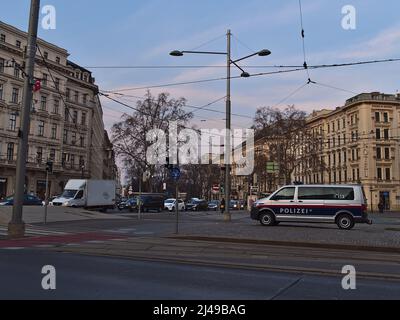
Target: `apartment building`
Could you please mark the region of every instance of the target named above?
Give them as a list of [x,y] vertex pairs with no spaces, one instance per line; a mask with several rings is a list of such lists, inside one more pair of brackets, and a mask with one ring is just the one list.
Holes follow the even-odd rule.
[[365,193],[373,210],[377,210],[378,202],[383,202],[386,210],[400,210],[400,204],[400,111],[400,95],[395,95],[373,92],[358,95],[347,100],[344,106],[331,110],[322,110],[313,112],[309,117],[307,123],[310,131],[319,141],[319,154],[323,165],[317,168],[312,166],[306,151],[300,152],[298,157],[303,160],[295,170],[293,180],[302,181],[306,183],[331,183],[335,184],[354,183],[362,183]]
[[[79,178],[91,178],[102,179],[111,166],[114,171],[106,174],[106,178],[115,178],[115,160],[109,140],[105,138],[101,104],[97,94],[98,88],[90,71],[70,61],[68,51],[38,38],[38,50],[36,55],[34,77],[41,81],[41,89],[34,93],[31,114],[26,180],[26,191],[43,197],[45,190],[45,163],[49,160],[53,161],[53,171],[49,179],[50,196],[60,193],[68,179]],[[19,132],[22,94],[24,77],[23,70],[25,49],[27,42],[27,33],[0,21],[0,196],[13,195],[15,188],[15,182],[17,150],[17,139]]]

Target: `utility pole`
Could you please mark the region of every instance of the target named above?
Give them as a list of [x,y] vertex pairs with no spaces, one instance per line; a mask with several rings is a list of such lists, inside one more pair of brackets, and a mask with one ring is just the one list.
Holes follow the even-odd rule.
[[231,164],[230,166],[231,146],[231,98],[230,94],[231,62],[231,32],[228,28],[227,35],[227,81],[226,104],[226,130],[225,153],[225,159],[226,163],[225,168],[226,168],[225,175],[225,202],[224,221],[231,221],[231,217],[229,205],[230,205],[230,173]]
[[[179,178],[175,180],[176,186],[176,196],[175,207],[176,219],[175,234],[178,234],[179,232],[179,205],[178,196],[179,198],[178,182]],[[179,169],[179,151],[178,144],[176,149],[177,157],[177,165]]]
[[39,20],[40,0],[31,0],[27,47],[25,64],[26,66],[26,76],[24,80],[24,89],[22,101],[21,123],[19,132],[18,133],[18,154],[16,170],[16,177],[14,203],[11,222],[9,222],[8,229],[8,237],[22,237],[25,233],[25,224],[22,219],[26,168],[27,149],[28,141],[30,117],[30,111],[32,103],[32,98],[33,94],[32,90],[35,58],[37,46],[37,33]]
[[48,204],[48,196],[49,198],[48,192],[49,174],[49,170],[46,169],[46,186],[45,197],[44,220],[44,224],[48,223],[47,222],[47,218]]

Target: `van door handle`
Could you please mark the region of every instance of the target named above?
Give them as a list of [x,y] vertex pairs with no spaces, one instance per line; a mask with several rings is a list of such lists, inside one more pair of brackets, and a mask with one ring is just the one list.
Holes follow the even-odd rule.
[[301,200],[297,201],[300,203],[303,203],[303,201]]
[[293,203],[296,201],[292,200],[289,202]]

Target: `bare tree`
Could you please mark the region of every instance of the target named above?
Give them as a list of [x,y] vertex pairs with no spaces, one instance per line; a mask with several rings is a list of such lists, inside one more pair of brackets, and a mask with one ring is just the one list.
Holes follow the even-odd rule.
[[116,154],[122,159],[125,164],[132,181],[137,181],[146,170],[150,173],[150,178],[144,188],[151,192],[161,190],[164,172],[161,166],[157,166],[149,162],[146,157],[147,151],[151,143],[146,140],[146,135],[149,130],[156,129],[161,129],[167,134],[170,121],[178,121],[181,125],[185,125],[194,115],[184,111],[186,100],[185,98],[174,99],[169,97],[169,93],[162,93],[157,96],[153,96],[149,91],[145,94],[145,99],[137,101],[135,110],[131,115],[125,114],[122,121],[114,124],[112,128],[112,141]]
[[[258,160],[264,162],[264,166],[266,165],[265,161],[266,159],[277,164],[279,168],[278,176],[278,180],[286,184],[290,184],[293,171],[306,159],[313,159],[307,163],[314,168],[309,167],[310,170],[320,168],[318,153],[318,140],[308,130],[306,124],[306,118],[307,114],[303,111],[296,109],[293,105],[286,107],[283,111],[277,108],[267,107],[258,108],[255,115],[254,126],[256,139],[264,138],[264,143],[268,144],[268,155],[261,155]],[[259,164],[256,163],[256,168],[262,171]]]

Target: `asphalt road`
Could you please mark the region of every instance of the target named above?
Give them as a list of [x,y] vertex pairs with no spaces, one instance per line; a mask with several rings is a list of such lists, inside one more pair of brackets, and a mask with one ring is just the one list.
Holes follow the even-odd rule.
[[[258,300],[273,299],[400,299],[400,282],[368,279],[358,279],[355,290],[342,290],[340,277],[323,276],[227,268],[177,264],[152,261],[150,262],[117,258],[76,255],[35,249],[31,250],[1,252],[0,269],[0,299],[180,299],[254,299]],[[56,290],[43,290],[41,286],[42,277],[41,270],[44,265],[53,265],[56,269]]]

